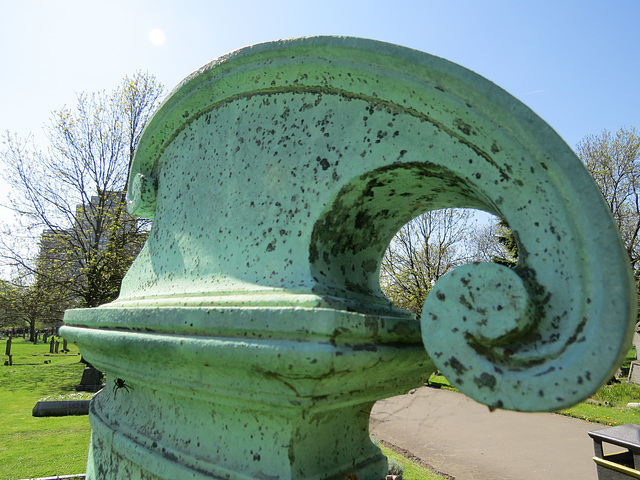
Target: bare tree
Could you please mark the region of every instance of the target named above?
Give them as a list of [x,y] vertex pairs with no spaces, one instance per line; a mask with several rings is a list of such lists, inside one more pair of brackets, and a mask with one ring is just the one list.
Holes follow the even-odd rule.
[[380,275],[382,292],[399,307],[406,309],[419,316],[427,295],[437,280],[457,266],[468,262],[472,257],[467,242],[475,224],[472,211],[463,209],[443,209],[425,213],[403,226],[391,242],[383,258]]
[[[36,149],[32,139],[22,140],[10,132],[5,135],[2,157],[11,191],[11,207],[22,220],[22,228],[3,236],[2,252],[6,260],[21,272],[29,272],[37,282],[67,289],[70,298],[75,299],[80,306],[93,307],[109,301],[117,296],[121,280],[145,239],[146,225],[126,214],[125,198],[128,173],[136,147],[144,126],[159,103],[164,88],[152,75],[138,73],[131,77],[125,77],[120,86],[113,91],[79,95],[75,107],[54,111],[45,131],[49,142],[48,149]],[[26,240],[39,244],[37,256],[24,249]]]
[[[457,266],[470,261],[480,261],[495,262],[512,267],[516,266],[518,254],[516,241],[507,223],[495,217],[479,227],[471,222],[471,212],[466,210],[445,209],[424,214],[404,226],[395,236],[386,252],[381,266],[380,279],[382,290],[397,306],[407,309],[419,316],[427,294],[438,279]],[[636,129],[619,129],[615,134],[605,131],[599,135],[586,136],[577,146],[577,152],[599,186],[612,212],[629,255],[640,292],[640,135]]]
[[518,257],[517,246],[513,233],[506,222],[498,217],[492,216],[482,225],[470,232],[468,247],[471,252],[471,257],[472,261],[481,262],[492,262],[501,264],[512,268],[516,266]]

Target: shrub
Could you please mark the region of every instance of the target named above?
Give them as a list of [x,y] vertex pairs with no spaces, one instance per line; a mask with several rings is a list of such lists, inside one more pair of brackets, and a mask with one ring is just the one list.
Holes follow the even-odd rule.
[[401,463],[396,460],[392,458],[388,458],[388,474],[391,475],[402,475],[404,472],[404,467]]

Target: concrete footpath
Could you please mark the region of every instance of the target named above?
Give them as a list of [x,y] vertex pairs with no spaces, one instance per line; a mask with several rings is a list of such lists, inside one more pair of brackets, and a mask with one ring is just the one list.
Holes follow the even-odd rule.
[[497,410],[493,412],[463,395],[449,391],[423,387],[407,394],[377,402],[372,412],[370,426],[371,434],[417,457],[433,469],[451,476],[458,480],[597,480],[596,468],[592,458],[594,454],[592,441],[586,432],[606,427],[549,413],[525,413]]

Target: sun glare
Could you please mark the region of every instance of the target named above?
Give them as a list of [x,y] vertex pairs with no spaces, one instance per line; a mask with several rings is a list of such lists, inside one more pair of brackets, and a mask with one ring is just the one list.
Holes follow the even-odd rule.
[[166,37],[164,33],[161,29],[156,28],[149,30],[148,36],[149,40],[153,45],[157,46],[161,46],[165,43],[166,39]]

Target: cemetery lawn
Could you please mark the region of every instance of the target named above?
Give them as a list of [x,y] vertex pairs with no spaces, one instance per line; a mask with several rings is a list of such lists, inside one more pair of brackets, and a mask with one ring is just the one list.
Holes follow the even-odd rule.
[[627,407],[627,403],[640,403],[640,385],[629,383],[622,379],[622,382],[604,386],[593,396],[587,401],[570,408],[557,412],[563,415],[569,416],[591,422],[598,423],[609,426],[613,426],[627,424],[640,424],[640,409]]
[[[609,426],[640,423],[640,409],[627,407],[627,403],[640,403],[640,385],[627,382],[627,377],[621,377],[618,383],[604,386],[588,400],[571,408],[560,411],[558,413],[591,422],[598,423]],[[623,375],[628,375],[631,363],[636,357],[636,349],[631,347],[620,369]]]
[[[32,410],[37,401],[45,397],[71,394],[75,394],[75,385],[79,384],[85,365],[80,363],[80,357],[77,346],[69,344],[70,353],[49,354],[49,345],[42,343],[35,345],[15,337],[12,342],[13,366],[3,366],[8,357],[3,355],[0,365],[0,403],[2,410],[0,417],[0,480],[8,480],[81,473],[85,472],[89,444],[90,428],[87,416],[47,417],[32,417]],[[1,354],[5,353],[6,340],[0,340]],[[51,364],[44,364],[45,360],[50,360]]]

